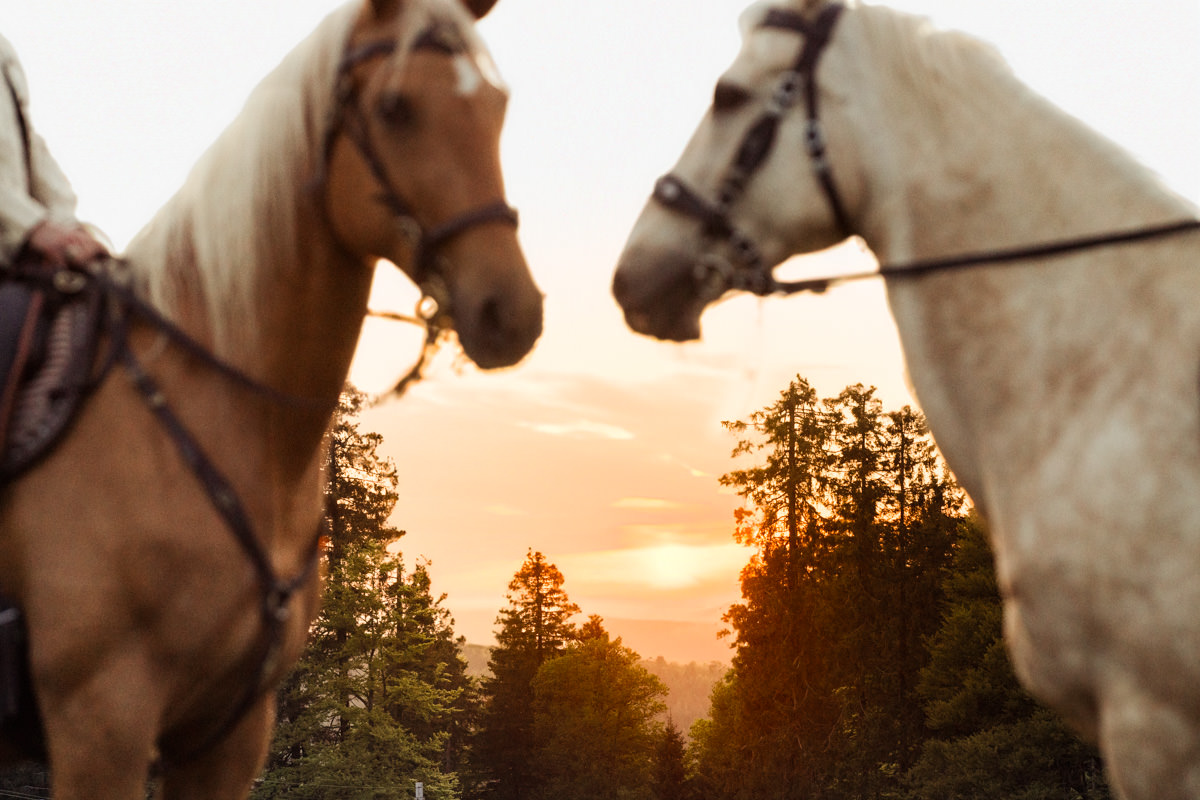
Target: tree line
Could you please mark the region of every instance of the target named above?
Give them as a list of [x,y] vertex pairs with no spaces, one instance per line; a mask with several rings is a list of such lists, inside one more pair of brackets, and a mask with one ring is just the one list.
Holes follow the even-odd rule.
[[1016,685],[1000,635],[1001,606],[985,534],[942,463],[919,413],[907,407],[885,413],[873,389],[857,385],[823,399],[799,376],[774,403],[742,421],[727,423],[737,467],[720,480],[745,499],[734,520],[734,536],[754,552],[741,574],[742,599],[724,615],[733,651],[732,667],[713,689],[707,715],[682,732],[664,713],[665,685],[594,615],[584,616],[564,590],[565,576],[540,552],[529,550],[509,585],[484,679],[469,676],[444,598],[432,595],[428,564],[407,564],[398,546],[404,533],[388,524],[397,496],[395,467],[375,451],[382,440],[355,425],[363,397],[347,391],[331,435],[326,595],[304,656],[279,696],[279,724],[255,798],[413,799],[418,781],[427,799],[518,800],[617,798],[628,800],[908,798],[1108,798],[1099,757]]
[[639,663],[640,656],[609,635],[598,615],[576,624],[580,610],[563,591],[563,574],[539,552],[530,551],[508,587],[508,606],[499,612],[496,647],[490,652],[488,677],[481,682],[471,678],[443,596],[433,596],[427,564],[407,565],[398,546],[405,532],[388,524],[397,496],[396,466],[378,454],[379,434],[359,432],[356,421],[364,396],[347,390],[330,436],[325,595],[304,654],[279,694],[277,727],[265,772],[253,791],[254,799],[390,800],[415,797],[418,782],[424,798],[532,798],[609,796],[612,780],[637,788],[649,785],[666,687]]
[[872,387],[850,386],[834,397],[821,398],[807,381],[797,376],[771,406],[726,427],[737,439],[733,457],[754,462],[721,478],[746,501],[737,514],[735,536],[755,549],[741,576],[742,600],[725,614],[735,648],[732,669],[714,691],[709,717],[692,727],[688,797],[745,798],[987,798],[1109,798],[1099,758],[1020,688],[1009,665],[1001,635],[1001,605],[985,534],[938,455],[921,414],[908,407],[885,412]]

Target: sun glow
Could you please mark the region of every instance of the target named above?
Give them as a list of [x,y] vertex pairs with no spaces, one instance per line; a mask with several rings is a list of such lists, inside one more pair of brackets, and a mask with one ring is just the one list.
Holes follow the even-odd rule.
[[715,559],[711,548],[697,548],[679,544],[666,544],[634,552],[635,557],[639,562],[648,584],[663,588],[685,588],[699,583],[706,573],[710,573],[716,562],[724,559]]
[[693,588],[714,580],[728,580],[729,575],[735,575],[746,560],[746,550],[735,543],[697,546],[678,543],[666,543],[647,547],[574,554],[559,559],[565,573],[570,575],[574,585],[647,587],[659,590],[679,590]]

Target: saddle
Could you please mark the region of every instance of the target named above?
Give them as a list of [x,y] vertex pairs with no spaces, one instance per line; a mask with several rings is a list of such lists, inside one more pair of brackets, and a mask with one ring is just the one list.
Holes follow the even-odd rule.
[[101,294],[86,274],[67,270],[53,272],[36,265],[20,264],[0,274],[0,486],[9,482],[47,453],[65,432],[88,388],[99,334]]

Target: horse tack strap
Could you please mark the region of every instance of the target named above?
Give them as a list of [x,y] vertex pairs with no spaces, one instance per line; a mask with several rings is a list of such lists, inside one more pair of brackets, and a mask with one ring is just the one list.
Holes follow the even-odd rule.
[[[280,578],[254,531],[249,516],[233,486],[208,456],[182,421],[169,406],[165,394],[134,353],[128,342],[129,323],[133,314],[141,314],[176,343],[186,345],[189,353],[200,346],[181,331],[138,301],[126,289],[111,282],[104,282],[114,306],[108,332],[111,338],[112,359],[122,364],[152,413],[174,444],[181,459],[194,475],[220,517],[250,561],[261,588],[260,606],[264,631],[256,661],[256,676],[229,711],[196,745],[177,748],[164,741],[161,748],[172,763],[183,763],[198,757],[224,739],[270,688],[272,677],[278,667],[278,656],[283,644],[283,626],[291,615],[290,601],[315,575],[321,554],[319,529],[311,541],[305,566],[291,579]],[[309,405],[307,398],[294,398],[266,387],[200,349],[204,361],[243,387],[262,394],[270,400]]]
[[180,457],[196,477],[216,510],[254,567],[261,589],[261,608],[265,633],[254,680],[223,719],[199,743],[170,756],[171,763],[182,763],[198,757],[224,739],[270,688],[270,680],[278,665],[278,655],[282,645],[282,629],[290,614],[290,604],[294,594],[312,579],[320,558],[320,532],[315,536],[310,546],[310,555],[303,569],[291,579],[280,579],[254,532],[247,513],[234,489],[201,448],[186,427],[170,408],[162,391],[143,367],[126,342],[120,344],[119,357],[152,412],[174,443]]
[[770,9],[759,27],[776,28],[795,32],[804,36],[804,42],[791,68],[785,72],[765,108],[746,132],[731,164],[723,176],[714,201],[708,201],[676,175],[668,174],[657,182],[652,197],[668,208],[701,221],[706,236],[726,240],[737,263],[730,264],[712,254],[696,264],[696,281],[713,287],[713,276],[726,287],[764,295],[776,292],[776,285],[758,247],[753,240],[736,226],[729,215],[732,205],[744,192],[749,181],[765,163],[772,152],[783,117],[803,98],[806,117],[804,143],[814,174],[827,199],[836,224],[848,237],[854,232],[849,215],[833,176],[819,113],[819,93],[816,81],[817,67],[844,9],[838,2],[824,6],[815,20],[784,9]]
[[1060,240],[1007,249],[1001,249],[911,261],[906,263],[882,264],[877,270],[817,278],[783,282],[772,280],[771,294],[823,293],[831,287],[845,283],[876,278],[893,279],[915,278],[935,273],[976,267],[1001,265],[1072,254],[1102,247],[1129,244],[1200,231],[1200,219],[1191,219],[1123,231]]
[[[819,93],[816,83],[816,71],[820,57],[832,39],[833,32],[845,8],[838,2],[824,7],[816,19],[811,22],[803,16],[781,9],[771,9],[761,26],[795,31],[806,37],[792,70],[803,89],[807,119],[805,138],[805,146],[814,172],[829,202],[837,224],[845,234],[851,235],[853,231],[845,205],[834,181],[819,113]],[[777,100],[786,111],[794,103],[796,86],[786,77],[777,94]]]

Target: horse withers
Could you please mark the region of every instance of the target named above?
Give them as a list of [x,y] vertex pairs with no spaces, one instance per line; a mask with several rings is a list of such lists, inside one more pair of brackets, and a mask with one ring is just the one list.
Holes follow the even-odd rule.
[[1004,602],[1006,639],[1021,681],[1100,743],[1114,788],[1130,800],[1200,797],[1200,465],[1200,277],[1196,211],[1129,156],[1022,85],[993,50],[962,34],[935,31],[924,20],[881,7],[814,0],[781,0],[752,6],[743,17],[745,46],[717,84],[711,108],[671,173],[659,180],[621,255],[612,286],[632,329],[668,340],[697,339],[704,307],[732,289],[763,294],[829,285],[829,280],[782,284],[771,271],[787,258],[860,236],[879,258],[912,383],[941,451],[990,526]]
[[488,369],[517,363],[542,332],[542,300],[517,242],[515,212],[505,203],[498,142],[507,96],[473,24],[496,0],[362,0],[337,10],[254,91],[242,112],[196,166],[183,186],[131,243],[120,265],[103,265],[81,281],[105,296],[97,361],[86,402],[59,445],[6,487],[0,509],[0,593],[14,599],[27,623],[30,677],[40,711],[55,798],[141,799],[149,768],[158,761],[165,798],[243,798],[262,763],[273,723],[273,689],[297,656],[317,606],[323,439],[357,343],[376,260],[391,260],[437,301],[439,316],[453,323],[466,354]]

